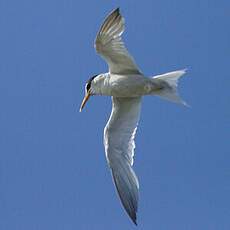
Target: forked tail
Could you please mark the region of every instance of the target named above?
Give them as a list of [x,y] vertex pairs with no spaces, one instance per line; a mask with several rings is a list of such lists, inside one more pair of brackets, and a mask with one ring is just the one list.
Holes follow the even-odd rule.
[[179,95],[177,89],[178,81],[181,76],[185,74],[186,70],[178,70],[180,71],[175,71],[160,75],[155,76],[152,78],[155,83],[158,84],[159,84],[160,90],[155,92],[154,93],[154,94],[163,98],[170,101],[188,106],[186,102],[182,100],[182,99]]

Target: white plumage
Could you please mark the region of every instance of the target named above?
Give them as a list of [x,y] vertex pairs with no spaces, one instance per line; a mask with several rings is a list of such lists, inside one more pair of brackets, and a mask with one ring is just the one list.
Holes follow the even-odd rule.
[[120,14],[118,9],[116,9],[108,16],[102,25],[96,37],[95,44],[95,48],[98,53],[105,59],[109,66],[109,72],[113,74],[140,74],[140,73],[133,59],[129,54],[122,40],[121,36],[124,31],[124,18]]
[[134,222],[136,221],[136,215],[138,199],[138,191],[139,185],[138,180],[132,168],[135,144],[134,139],[138,122],[139,121],[141,105],[141,97],[127,98],[122,98],[112,97],[112,110],[111,115],[107,124],[104,130],[104,141],[106,157],[109,165],[112,171],[113,178],[120,198],[126,210]]
[[108,122],[104,130],[104,142],[106,158],[112,173],[113,178],[118,194],[125,209],[132,220],[136,225],[136,216],[138,205],[138,193],[139,185],[137,177],[132,169],[135,144],[134,139],[140,115],[142,95],[154,95],[159,96],[177,103],[185,104],[177,94],[177,81],[185,72],[185,70],[180,70],[149,78],[144,76],[138,68],[133,59],[126,49],[121,37],[124,30],[124,20],[117,8],[106,18],[99,31],[96,37],[95,44],[95,50],[107,61],[109,68],[109,72],[97,75],[93,77],[87,82],[85,96],[81,105],[80,112],[91,95],[105,95],[112,96],[112,111]]

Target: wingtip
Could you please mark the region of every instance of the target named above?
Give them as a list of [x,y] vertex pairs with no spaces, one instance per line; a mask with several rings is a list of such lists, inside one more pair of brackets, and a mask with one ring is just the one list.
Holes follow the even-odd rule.
[[[133,223],[137,226],[137,210],[134,211],[134,210],[131,212],[127,212],[129,216]],[[127,211],[127,210],[126,209],[126,211]]]
[[134,212],[133,215],[131,215],[129,214],[130,217],[133,223],[137,226],[137,219],[136,212]]
[[138,225],[136,219],[132,219],[133,223],[137,226]]
[[115,8],[112,12],[112,13],[116,13],[118,16],[120,13],[120,7]]
[[114,10],[117,11],[119,14],[120,10],[120,7],[118,7]]

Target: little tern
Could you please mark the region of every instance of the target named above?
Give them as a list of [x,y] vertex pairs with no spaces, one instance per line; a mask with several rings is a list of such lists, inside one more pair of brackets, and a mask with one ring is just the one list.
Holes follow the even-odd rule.
[[90,78],[86,84],[85,89],[85,95],[80,108],[81,112],[91,95],[106,95],[112,97],[112,111],[109,119],[104,129],[104,145],[106,158],[112,174],[113,180],[122,204],[128,214],[134,223],[137,224],[136,220],[136,216],[138,205],[138,194],[139,186],[138,179],[132,167],[133,161],[135,144],[134,139],[140,115],[142,95],[155,95],[171,101],[185,105],[187,104],[179,97],[177,90],[177,80],[185,73],[185,69],[151,77],[144,76],[137,66],[134,60],[127,50],[121,36],[124,31],[124,19],[121,14],[118,7],[107,16],[98,33],[95,40],[95,48],[98,54],[102,56],[108,64],[109,72],[96,75]]

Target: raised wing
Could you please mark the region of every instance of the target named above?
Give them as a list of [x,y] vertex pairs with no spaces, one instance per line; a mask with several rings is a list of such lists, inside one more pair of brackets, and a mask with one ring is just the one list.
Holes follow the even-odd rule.
[[135,144],[134,141],[136,130],[140,115],[141,103],[141,97],[135,98],[118,98],[112,97],[112,110],[111,115],[107,124],[104,130],[104,141],[106,157],[112,172],[113,179],[118,193],[122,203],[125,209],[135,224],[136,224],[136,215],[138,203],[138,193],[139,185],[138,180],[132,168]]
[[95,48],[98,53],[105,59],[109,66],[110,73],[119,74],[141,74],[133,59],[129,54],[122,40],[121,36],[124,30],[124,19],[121,15],[118,8],[112,12],[105,20],[100,29],[97,35],[95,42]]

